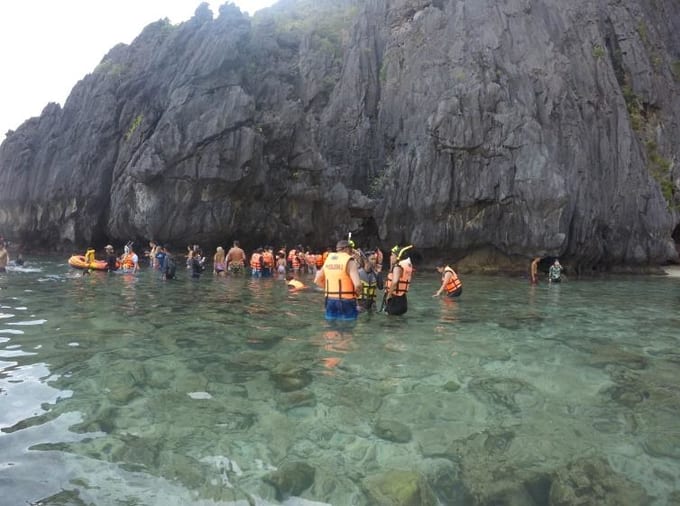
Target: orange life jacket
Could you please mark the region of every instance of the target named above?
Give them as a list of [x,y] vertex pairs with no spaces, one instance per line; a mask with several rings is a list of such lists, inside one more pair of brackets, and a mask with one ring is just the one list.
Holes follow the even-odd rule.
[[274,267],[274,258],[273,254],[269,251],[264,251],[266,252],[262,253],[262,258],[263,266],[267,268],[273,269]]
[[296,253],[292,258],[292,265],[293,269],[299,269],[301,265],[300,256],[300,254]]
[[[400,262],[399,265],[401,268],[401,275],[397,282],[397,286],[392,295],[399,296],[405,295],[408,291],[412,275],[413,269],[411,264],[407,262]],[[392,284],[393,270],[391,270],[387,277],[386,285],[386,289],[389,290]]]
[[354,285],[347,271],[347,265],[352,257],[344,252],[336,252],[329,255],[323,266],[323,271],[325,279],[325,294],[327,298],[338,299],[356,299],[356,294]]
[[443,273],[442,278],[443,283],[445,276],[448,271],[452,274],[445,287],[447,294],[453,293],[455,291],[459,288],[462,287],[462,283],[455,272],[450,266],[446,266]]
[[262,254],[256,252],[252,254],[250,261],[250,268],[256,271],[260,271],[262,267]]
[[129,253],[125,254],[124,255],[121,262],[120,263],[123,270],[129,270],[134,268],[134,264],[133,257],[134,254],[131,250]]

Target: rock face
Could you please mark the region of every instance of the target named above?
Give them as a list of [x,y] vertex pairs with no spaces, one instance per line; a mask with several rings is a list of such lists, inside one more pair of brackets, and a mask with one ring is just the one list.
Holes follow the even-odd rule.
[[129,45],[114,46],[95,70],[76,85],[63,107],[53,104],[6,137],[0,148],[0,232],[17,243],[65,248],[153,238],[181,246],[190,241],[227,245],[236,238],[250,248],[265,242],[325,246],[351,231],[361,245],[415,244],[425,256],[501,258],[524,265],[535,254],[560,256],[578,269],[654,264],[678,259],[671,235],[680,220],[680,172],[674,163],[680,153],[680,21],[675,0],[572,1],[548,0],[284,0],[251,19],[226,3],[216,18],[203,3],[192,19],[175,27],[164,20],[151,24]]

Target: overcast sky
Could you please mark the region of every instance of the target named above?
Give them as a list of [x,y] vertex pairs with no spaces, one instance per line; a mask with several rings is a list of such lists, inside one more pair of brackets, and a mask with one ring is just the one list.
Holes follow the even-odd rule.
[[[96,67],[108,50],[120,42],[129,43],[150,23],[167,16],[174,25],[191,17],[202,0],[0,0],[0,142],[4,141],[6,131],[13,130],[30,117],[38,116],[49,101],[63,105],[70,91],[77,82]],[[243,11],[251,15],[257,10],[274,4],[276,0],[230,0]],[[218,7],[228,0],[209,0],[214,16],[218,16]]]

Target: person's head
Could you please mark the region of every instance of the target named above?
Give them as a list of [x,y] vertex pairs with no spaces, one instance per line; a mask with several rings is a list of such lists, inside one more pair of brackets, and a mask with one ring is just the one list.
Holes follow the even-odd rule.
[[217,252],[220,253],[224,252],[224,251],[223,247],[219,246],[216,249]]
[[240,241],[236,240],[233,242],[233,246],[239,248],[240,246]]
[[105,252],[108,253],[112,253],[114,250],[113,246],[109,244],[105,246]]
[[391,250],[391,261],[400,261],[409,257],[405,254],[414,246],[412,245],[402,247],[398,246],[400,245],[395,245]]
[[553,264],[556,266],[560,266],[559,258],[558,260],[557,258],[555,259]]
[[445,269],[447,264],[443,260],[439,260],[435,265],[436,269],[439,273],[443,273]]
[[338,241],[336,245],[336,251],[340,252],[343,251],[349,253],[351,249],[348,241],[343,239],[343,240]]

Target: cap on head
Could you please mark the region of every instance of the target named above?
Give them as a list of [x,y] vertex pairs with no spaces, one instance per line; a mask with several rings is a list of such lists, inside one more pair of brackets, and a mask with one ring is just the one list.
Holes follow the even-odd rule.
[[336,250],[340,250],[345,249],[350,247],[349,243],[348,241],[343,239],[343,240],[338,241],[336,245]]

